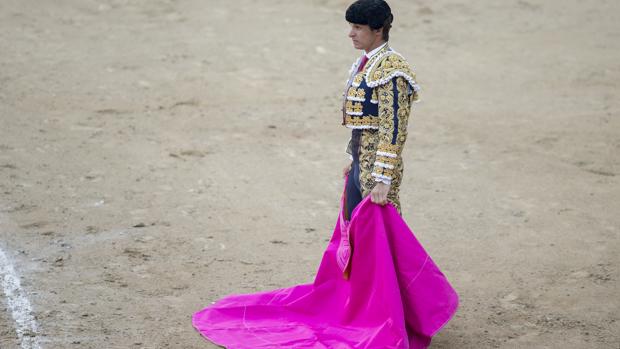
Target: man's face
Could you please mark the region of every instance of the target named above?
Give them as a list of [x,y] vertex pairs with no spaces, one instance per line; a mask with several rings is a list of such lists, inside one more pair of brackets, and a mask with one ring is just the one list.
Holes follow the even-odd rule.
[[358,24],[350,23],[351,29],[348,35],[352,40],[354,47],[357,49],[368,51],[368,49],[374,46],[381,38],[381,30],[372,30],[368,25],[364,25]]

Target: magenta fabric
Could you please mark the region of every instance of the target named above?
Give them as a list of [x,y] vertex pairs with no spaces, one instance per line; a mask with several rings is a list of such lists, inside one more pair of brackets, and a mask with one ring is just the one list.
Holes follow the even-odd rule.
[[314,282],[251,294],[233,294],[225,297],[193,315],[193,325],[204,337],[217,344],[232,349],[285,348],[327,348],[332,349],[365,348],[428,348],[432,338],[453,316],[458,306],[458,295],[410,230],[393,205],[380,206],[371,202],[368,195],[354,210],[350,221],[344,221],[342,214],[342,207],[331,239],[324,254]]

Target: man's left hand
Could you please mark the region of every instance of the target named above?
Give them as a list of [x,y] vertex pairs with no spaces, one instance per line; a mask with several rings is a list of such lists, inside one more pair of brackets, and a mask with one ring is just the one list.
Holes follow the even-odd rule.
[[390,187],[390,185],[382,182],[377,182],[377,183],[370,193],[372,202],[384,206],[387,202],[387,197]]

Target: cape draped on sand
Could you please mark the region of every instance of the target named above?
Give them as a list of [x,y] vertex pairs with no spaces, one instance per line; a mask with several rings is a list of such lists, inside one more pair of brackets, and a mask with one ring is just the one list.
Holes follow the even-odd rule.
[[394,206],[389,203],[383,206],[372,203],[369,195],[354,209],[350,222],[343,218],[342,207],[331,239],[324,253],[314,282],[250,294],[232,294],[195,313],[192,320],[194,327],[208,340],[230,349],[286,348],[365,349],[407,348],[416,349],[429,347],[432,337],[452,318],[458,306],[458,295],[413,234]]

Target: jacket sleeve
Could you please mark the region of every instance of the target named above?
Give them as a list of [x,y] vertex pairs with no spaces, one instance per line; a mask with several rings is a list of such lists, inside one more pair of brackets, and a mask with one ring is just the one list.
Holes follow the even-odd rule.
[[376,181],[391,184],[394,174],[394,169],[398,167],[402,159],[401,155],[403,147],[407,137],[407,126],[409,115],[412,92],[408,82],[402,77],[394,77],[386,83],[376,87],[379,100],[379,142],[374,163],[372,175]]

